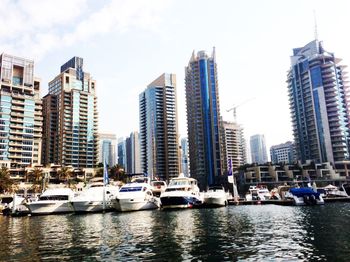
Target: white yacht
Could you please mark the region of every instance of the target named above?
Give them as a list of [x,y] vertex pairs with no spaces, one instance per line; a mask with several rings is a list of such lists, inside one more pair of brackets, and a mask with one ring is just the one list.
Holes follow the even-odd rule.
[[214,185],[209,187],[208,191],[204,193],[204,204],[207,206],[219,206],[217,207],[223,206],[227,206],[228,202],[227,198],[227,194],[222,186]]
[[45,191],[37,200],[26,204],[32,214],[36,215],[45,214],[68,213],[73,212],[73,208],[70,204],[74,197],[74,193],[71,189],[67,188],[50,188]]
[[188,208],[196,206],[199,206],[203,204],[203,197],[200,193],[197,183],[197,179],[185,177],[181,174],[179,177],[171,179],[170,183],[164,192],[160,195],[161,206],[163,209],[174,208]]
[[118,196],[112,200],[113,205],[116,210],[121,211],[133,211],[153,209],[158,209],[160,205],[159,199],[153,196],[152,189],[150,185],[146,183],[128,183],[121,187],[118,193]]
[[162,181],[154,180],[150,182],[151,188],[152,186],[152,191],[153,195],[154,195],[158,197],[160,196],[162,192],[164,192],[167,187],[167,185],[165,181]]
[[251,186],[250,185],[249,190],[245,197],[247,201],[260,201],[269,200],[271,197],[271,195],[267,187],[263,186]]
[[103,182],[95,182],[88,185],[86,189],[85,189],[77,196],[70,202],[73,208],[75,213],[96,212],[109,211],[113,209],[112,198],[114,198],[118,195],[119,187],[115,186],[109,185],[104,186]]

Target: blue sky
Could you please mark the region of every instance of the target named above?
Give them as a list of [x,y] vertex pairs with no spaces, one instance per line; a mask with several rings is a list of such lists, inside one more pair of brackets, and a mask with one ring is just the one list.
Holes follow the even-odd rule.
[[237,121],[243,125],[247,137],[257,133],[265,134],[268,146],[284,142],[292,139],[292,135],[287,93],[286,76],[293,48],[303,46],[314,39],[314,10],[316,14],[319,39],[323,40],[325,49],[344,59],[343,64],[350,65],[350,1],[262,0],[226,1],[186,0],[135,0],[121,1],[63,0],[59,1],[41,0],[24,1],[0,0],[0,51],[35,60],[35,74],[42,79],[42,95],[47,94],[47,83],[57,75],[62,64],[74,56],[80,56],[84,58],[85,71],[90,72],[97,83],[100,123],[100,130],[115,133],[118,137],[127,135],[132,131],[138,129],[138,96],[148,84],[164,72],[177,74],[177,85],[179,124],[179,131],[182,136],[186,135],[186,115],[184,85],[184,69],[193,51],[206,50],[211,53],[212,47],[216,46],[221,113],[225,120],[233,120],[233,114],[225,110],[248,100],[237,108]]

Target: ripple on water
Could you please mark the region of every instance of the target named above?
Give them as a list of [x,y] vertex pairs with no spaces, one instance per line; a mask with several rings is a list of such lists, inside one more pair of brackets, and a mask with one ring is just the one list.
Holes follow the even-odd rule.
[[271,260],[286,261],[347,261],[350,255],[349,233],[350,203],[336,203],[320,207],[288,207],[268,205],[258,206],[231,206],[226,208],[165,211],[150,211],[80,215],[66,215],[14,218],[0,217],[0,261],[35,261],[40,260],[81,261],[131,261],[166,260],[181,261],[186,260],[267,261]]

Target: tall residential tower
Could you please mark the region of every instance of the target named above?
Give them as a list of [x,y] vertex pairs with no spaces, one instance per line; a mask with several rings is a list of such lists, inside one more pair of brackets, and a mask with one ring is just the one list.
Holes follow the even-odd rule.
[[223,146],[224,155],[223,172],[228,171],[231,161],[232,169],[236,169],[247,162],[246,155],[246,145],[244,137],[243,128],[235,122],[231,122],[223,121],[222,124]]
[[78,57],[74,57],[61,67],[61,72],[49,84],[49,93],[43,98],[44,104],[44,129],[43,160],[44,164],[54,163],[65,166],[70,165],[76,168],[92,168],[96,166],[98,159],[98,122],[96,88],[96,82],[91,77],[89,73],[83,71],[83,59]]
[[2,53],[0,56],[0,146],[0,164],[12,169],[20,169],[32,165],[40,164],[41,160],[42,124],[42,102],[40,96],[40,81],[34,78],[34,61],[18,57]]
[[345,160],[349,160],[349,103],[346,97],[349,90],[347,83],[344,70],[345,67],[339,64],[341,59],[335,57],[333,53],[327,52],[323,47],[322,43],[316,39],[303,47],[293,49],[293,56],[291,56],[291,67],[288,73],[288,88],[291,114],[292,118],[293,130],[297,159],[304,163],[308,160],[312,160],[318,162],[332,162]]
[[215,56],[215,49],[213,50],[212,56],[208,56],[205,51],[198,52],[196,56],[194,51],[185,70],[186,101],[187,105],[187,123],[189,147],[190,164],[191,176],[197,179],[201,189],[205,189],[209,185],[215,183],[217,177],[222,175],[222,166],[223,156],[220,132],[220,114],[217,70],[217,66]]
[[144,92],[139,95],[140,111],[140,137],[141,159],[141,170],[152,178],[157,178],[168,181],[172,178],[178,176],[180,171],[178,137],[177,109],[176,106],[176,79],[174,74],[163,74],[151,83]]

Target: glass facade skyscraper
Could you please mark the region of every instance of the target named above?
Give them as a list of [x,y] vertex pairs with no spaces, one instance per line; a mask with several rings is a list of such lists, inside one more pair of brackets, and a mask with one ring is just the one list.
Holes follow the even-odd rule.
[[180,172],[178,134],[177,112],[176,103],[176,79],[174,74],[163,74],[151,83],[144,92],[139,95],[140,115],[140,133],[141,165],[141,170],[152,178],[157,178],[169,182],[170,179],[178,176]]
[[105,158],[109,167],[115,166],[116,162],[116,136],[115,134],[107,133],[99,133],[99,144],[100,142],[99,151],[99,158],[98,162],[100,163],[104,163]]
[[78,57],[74,57],[61,67],[61,73],[49,83],[49,93],[43,98],[45,114],[44,115],[44,133],[43,160],[44,164],[54,163],[65,166],[70,165],[76,168],[94,168],[98,160],[98,115],[97,111],[96,82],[91,77],[89,73],[83,71],[83,59]]
[[265,164],[268,160],[266,147],[265,136],[260,134],[257,134],[250,137],[250,147],[251,157],[252,163]]
[[308,160],[312,160],[318,162],[332,162],[345,160],[349,160],[349,103],[346,98],[346,94],[349,88],[344,80],[344,67],[338,63],[342,60],[335,57],[333,53],[327,52],[323,47],[322,43],[316,39],[303,47],[293,49],[293,54],[291,58],[291,67],[288,73],[288,88],[292,120],[294,137],[297,159],[304,163]]
[[24,168],[33,165],[41,164],[42,123],[42,102],[40,96],[40,81],[34,77],[34,61],[2,53],[0,56],[0,147],[0,164],[9,168],[17,174],[24,174]]
[[215,48],[210,58],[205,51],[198,52],[196,56],[194,51],[188,65],[185,69],[186,103],[187,105],[187,121],[189,148],[190,164],[191,176],[198,180],[200,188],[204,189],[209,185],[215,183],[216,177],[222,175],[222,166],[223,156],[220,132],[220,114],[217,71],[217,67],[215,57]]

